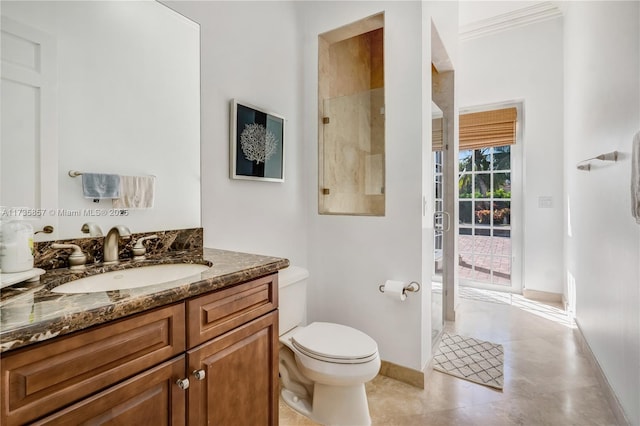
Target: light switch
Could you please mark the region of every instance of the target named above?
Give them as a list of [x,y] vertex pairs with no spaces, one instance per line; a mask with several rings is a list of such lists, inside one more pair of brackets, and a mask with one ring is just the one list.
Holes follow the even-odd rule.
[[552,196],[539,196],[538,201],[538,207],[541,208],[553,208],[553,200]]

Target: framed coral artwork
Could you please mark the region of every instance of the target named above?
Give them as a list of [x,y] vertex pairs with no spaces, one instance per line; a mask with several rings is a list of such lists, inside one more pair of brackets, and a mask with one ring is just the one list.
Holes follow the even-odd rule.
[[284,127],[285,119],[281,116],[235,99],[231,101],[230,126],[230,178],[279,182],[284,182]]

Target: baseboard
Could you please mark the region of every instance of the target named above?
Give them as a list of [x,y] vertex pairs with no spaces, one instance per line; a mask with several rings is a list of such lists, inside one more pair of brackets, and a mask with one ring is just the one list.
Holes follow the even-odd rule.
[[528,299],[544,302],[555,302],[562,303],[563,299],[563,295],[560,293],[547,292],[543,291],[527,289],[523,289],[522,292],[523,296]]
[[423,372],[382,360],[379,374],[386,376],[421,389],[424,389],[425,380],[425,376]]
[[627,418],[621,405],[617,398],[602,369],[586,340],[583,334],[577,319],[576,320],[576,328],[574,328],[574,335],[583,353],[586,357],[589,363],[593,368],[596,373],[597,379],[603,391],[605,397],[619,425],[631,425]]

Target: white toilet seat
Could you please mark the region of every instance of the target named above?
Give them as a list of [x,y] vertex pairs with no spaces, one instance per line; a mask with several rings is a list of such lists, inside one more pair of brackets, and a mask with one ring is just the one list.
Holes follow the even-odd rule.
[[315,360],[337,364],[360,364],[369,362],[378,358],[378,350],[376,342],[366,334],[356,329],[339,324],[319,322],[315,322],[301,329],[291,337],[291,343],[299,352]]
[[346,326],[328,323],[314,323],[304,326],[307,322],[307,289],[309,273],[305,268],[291,267],[278,272],[279,304],[279,367],[282,398],[287,405],[299,413],[322,425],[371,425],[365,384],[376,377],[381,367],[381,363],[376,342],[364,333]]
[[[362,384],[371,380],[377,375],[381,364],[375,341],[360,331],[343,325],[328,323],[313,323],[305,327],[296,328],[281,336],[280,341],[292,350],[297,364],[304,376],[315,382],[337,386],[345,386],[357,384]],[[352,348],[347,344],[348,349],[335,347],[325,341],[333,340],[331,334],[325,334],[337,330],[341,338],[350,337],[362,338],[360,344],[355,343]],[[320,343],[319,341],[309,342],[310,339],[319,337],[326,342]],[[298,346],[304,346],[307,350],[301,350]],[[375,350],[373,354],[369,354],[371,350]],[[342,340],[336,338],[336,343]],[[324,356],[318,354],[324,352]]]
[[312,323],[305,327],[295,327],[279,337],[283,346],[280,350],[280,369],[283,382],[282,397],[291,408],[319,423],[327,425],[349,424],[366,425],[371,424],[366,393],[365,384],[374,378],[379,372],[381,363],[376,342],[363,332],[343,325],[328,323]]

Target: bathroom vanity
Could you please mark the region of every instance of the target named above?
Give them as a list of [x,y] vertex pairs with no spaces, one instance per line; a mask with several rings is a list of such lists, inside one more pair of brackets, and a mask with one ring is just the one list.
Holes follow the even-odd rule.
[[[16,292],[2,290],[1,369],[1,424],[75,424],[113,422],[120,424],[217,424],[278,425],[278,270],[287,267],[289,262],[285,259],[210,249],[205,249],[203,259],[213,264],[208,270],[177,285],[154,285],[132,290],[60,295],[52,292],[60,278],[54,273],[44,275],[40,283]],[[29,314],[24,316],[18,315],[22,303]]]

